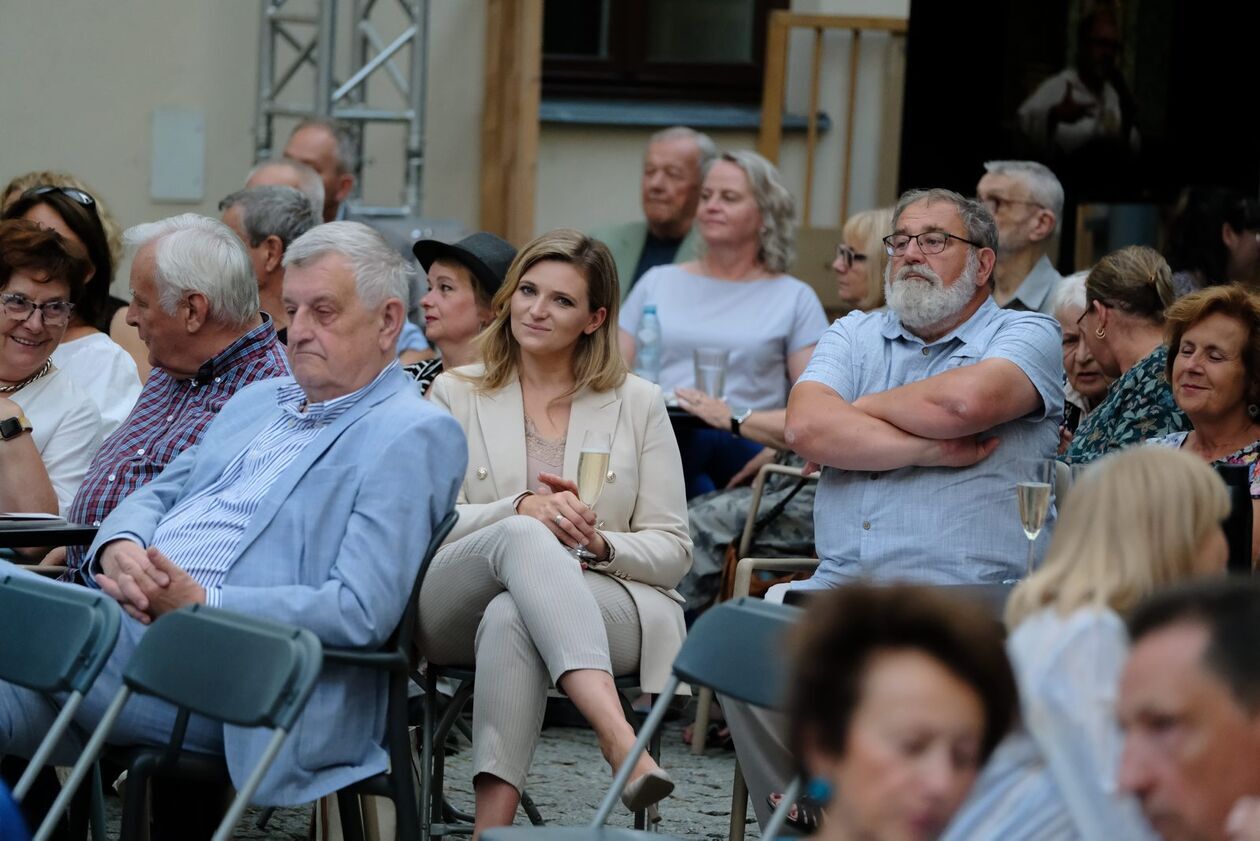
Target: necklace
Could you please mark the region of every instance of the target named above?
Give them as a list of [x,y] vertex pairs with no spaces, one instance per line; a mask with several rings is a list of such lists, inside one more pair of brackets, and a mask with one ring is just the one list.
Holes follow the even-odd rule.
[[0,385],[0,393],[12,393],[18,391],[27,385],[39,379],[49,373],[52,368],[51,358],[49,358],[40,369],[26,379],[14,384],[6,385]]

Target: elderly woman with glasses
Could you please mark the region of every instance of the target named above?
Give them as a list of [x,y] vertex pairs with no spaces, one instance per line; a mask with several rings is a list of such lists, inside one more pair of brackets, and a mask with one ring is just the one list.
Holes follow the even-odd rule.
[[1078,320],[1081,338],[1078,357],[1092,356],[1106,376],[1116,378],[1104,400],[1080,424],[1063,458],[1071,464],[1085,464],[1107,453],[1152,438],[1190,429],[1189,419],[1175,403],[1165,373],[1167,350],[1164,344],[1165,308],[1175,300],[1170,267],[1159,253],[1145,246],[1130,246],[1104,256],[1090,271],[1086,281],[1086,309]]
[[[125,323],[126,302],[109,294],[118,255],[110,232],[116,227],[106,211],[78,179],[64,173],[36,172],[15,180],[6,192],[3,219],[25,219],[52,230],[84,249],[90,262],[83,289],[53,360],[94,401],[105,422],[105,434],[109,434],[126,419],[140,394],[142,376],[148,376],[148,353],[135,328]],[[17,188],[42,177],[48,179],[16,192]]]
[[50,357],[62,339],[91,265],[83,248],[55,232],[23,219],[0,221],[0,510],[57,513],[67,511],[101,439],[101,418],[93,403],[79,390],[69,376],[55,367]]

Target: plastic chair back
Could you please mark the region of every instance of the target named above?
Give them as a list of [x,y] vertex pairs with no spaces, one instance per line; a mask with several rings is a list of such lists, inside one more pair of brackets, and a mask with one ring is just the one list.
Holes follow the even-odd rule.
[[684,681],[709,687],[717,692],[763,708],[779,709],[783,702],[782,691],[788,680],[788,656],[784,643],[785,634],[800,619],[801,611],[792,607],[745,597],[717,605],[702,614],[689,631],[686,640],[673,665],[674,674]]
[[119,631],[121,611],[117,603],[95,590],[54,583],[37,576],[13,572],[0,576],[0,680],[42,692],[87,692],[113,651]]
[[196,605],[161,616],[143,636],[124,672],[124,682],[134,691],[156,696],[195,713],[239,726],[290,729],[313,689],[323,661],[320,641],[309,631],[202,605]]

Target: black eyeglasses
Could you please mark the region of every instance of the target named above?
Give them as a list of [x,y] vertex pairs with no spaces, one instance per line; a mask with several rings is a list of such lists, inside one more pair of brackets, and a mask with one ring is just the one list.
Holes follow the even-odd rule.
[[44,185],[31,188],[24,193],[22,197],[38,197],[54,193],[63,195],[84,207],[95,210],[96,203],[93,197],[86,192],[72,187],[64,187],[53,185]]
[[847,269],[852,267],[855,262],[863,262],[868,259],[867,255],[857,251],[846,244],[841,243],[836,246],[835,258]]
[[0,293],[0,305],[11,319],[18,321],[26,321],[38,309],[44,324],[49,327],[59,327],[67,324],[75,304],[64,300],[54,300],[39,304],[19,293]]
[[938,254],[943,252],[951,239],[955,239],[977,248],[983,247],[981,244],[949,233],[938,231],[929,231],[918,235],[892,234],[882,239],[888,256],[901,256],[905,254],[911,240],[917,241],[919,250],[924,254]]
[[981,197],[980,202],[995,216],[1000,213],[1003,206],[1020,204],[1042,208],[1045,206],[1037,202],[1026,200],[1010,199],[994,196],[988,197]]

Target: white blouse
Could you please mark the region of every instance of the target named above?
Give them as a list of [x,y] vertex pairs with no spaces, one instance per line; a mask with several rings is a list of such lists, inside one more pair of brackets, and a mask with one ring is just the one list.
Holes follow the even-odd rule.
[[103,436],[103,424],[99,412],[91,398],[78,388],[69,374],[54,367],[50,373],[8,396],[21,407],[33,427],[32,437],[41,456],[58,500],[60,512],[63,516],[67,513]]
[[129,353],[104,333],[96,332],[69,342],[62,342],[52,354],[53,364],[69,375],[79,389],[90,397],[98,408],[104,425],[102,434],[106,437],[122,424],[133,408],[142,388],[135,362]]

